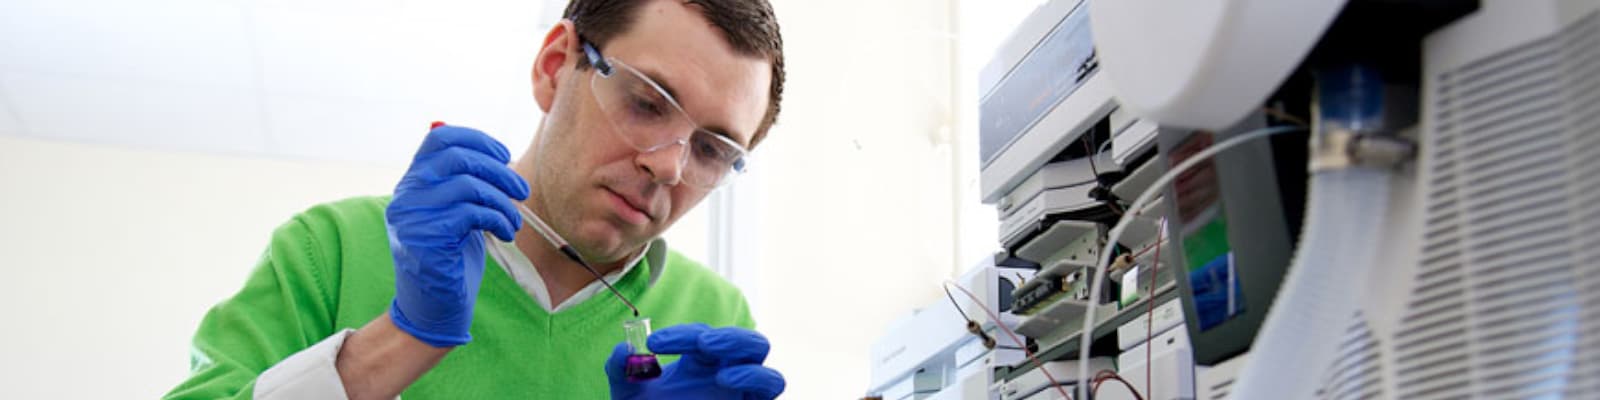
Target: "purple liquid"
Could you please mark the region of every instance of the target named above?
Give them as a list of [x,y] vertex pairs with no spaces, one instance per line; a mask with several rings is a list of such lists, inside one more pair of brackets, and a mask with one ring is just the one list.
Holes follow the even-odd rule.
[[635,354],[627,357],[625,367],[625,376],[628,381],[636,383],[651,380],[660,376],[662,372],[662,370],[656,356],[652,354]]

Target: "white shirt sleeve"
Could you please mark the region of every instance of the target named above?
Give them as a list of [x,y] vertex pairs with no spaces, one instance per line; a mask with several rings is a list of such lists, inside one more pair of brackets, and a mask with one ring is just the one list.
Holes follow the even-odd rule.
[[347,396],[336,368],[335,361],[345,340],[354,330],[345,329],[281,361],[258,376],[254,387],[253,398],[265,400],[294,399],[313,399],[346,400]]

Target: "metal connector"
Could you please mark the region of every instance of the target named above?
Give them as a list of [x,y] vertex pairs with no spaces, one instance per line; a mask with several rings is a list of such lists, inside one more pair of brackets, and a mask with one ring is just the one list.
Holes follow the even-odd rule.
[[1336,130],[1315,136],[1313,141],[1310,170],[1314,172],[1348,168],[1357,166],[1390,169],[1398,168],[1408,162],[1414,160],[1417,152],[1417,145],[1409,139],[1385,135],[1362,134],[1347,130]]

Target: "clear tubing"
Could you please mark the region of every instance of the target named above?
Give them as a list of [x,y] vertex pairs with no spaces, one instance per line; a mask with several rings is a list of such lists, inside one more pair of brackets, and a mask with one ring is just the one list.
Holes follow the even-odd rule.
[[551,227],[535,214],[522,202],[515,202],[522,219],[540,235],[558,249],[570,245]]
[[1387,205],[1390,175],[1387,171],[1367,168],[1347,168],[1317,173],[1312,177],[1305,226],[1295,258],[1256,338],[1233,395],[1233,399],[1293,399],[1314,397],[1327,368],[1337,354],[1337,347],[1361,298],[1370,268],[1374,264]]
[[[1217,154],[1247,142],[1279,134],[1305,130],[1300,127],[1279,126],[1260,129],[1245,133],[1222,141],[1188,158],[1161,176],[1131,203],[1127,213],[1123,215],[1109,232],[1108,241],[1099,255],[1099,260],[1092,282],[1102,282],[1106,279],[1105,274],[1111,260],[1109,256],[1127,227],[1147,204],[1179,175]],[[1078,378],[1077,382],[1088,382],[1090,375],[1088,357],[1096,315],[1097,307],[1088,307],[1085,313],[1080,340]],[[1095,284],[1091,286],[1090,299],[1099,299],[1103,285]],[[1089,398],[1087,385],[1079,384],[1077,398],[1084,399]]]
[[[1388,202],[1390,170],[1350,165],[1345,168],[1312,170],[1305,222],[1298,249],[1252,346],[1249,359],[1241,370],[1232,399],[1278,399],[1313,398],[1323,381],[1324,373],[1337,356],[1339,344],[1364,295],[1367,278],[1375,262]],[[1384,90],[1381,72],[1369,66],[1351,63],[1317,69],[1316,136],[1336,134],[1380,134],[1384,129]]]

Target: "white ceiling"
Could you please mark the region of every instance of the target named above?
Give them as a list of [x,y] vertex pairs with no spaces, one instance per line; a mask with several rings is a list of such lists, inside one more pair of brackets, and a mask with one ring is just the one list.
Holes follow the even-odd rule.
[[529,142],[540,114],[530,95],[528,71],[542,35],[559,14],[564,0],[277,0],[7,0],[0,3],[0,134],[124,145],[156,149],[339,160],[393,164],[406,162],[430,121],[441,120],[482,129],[518,151]]

